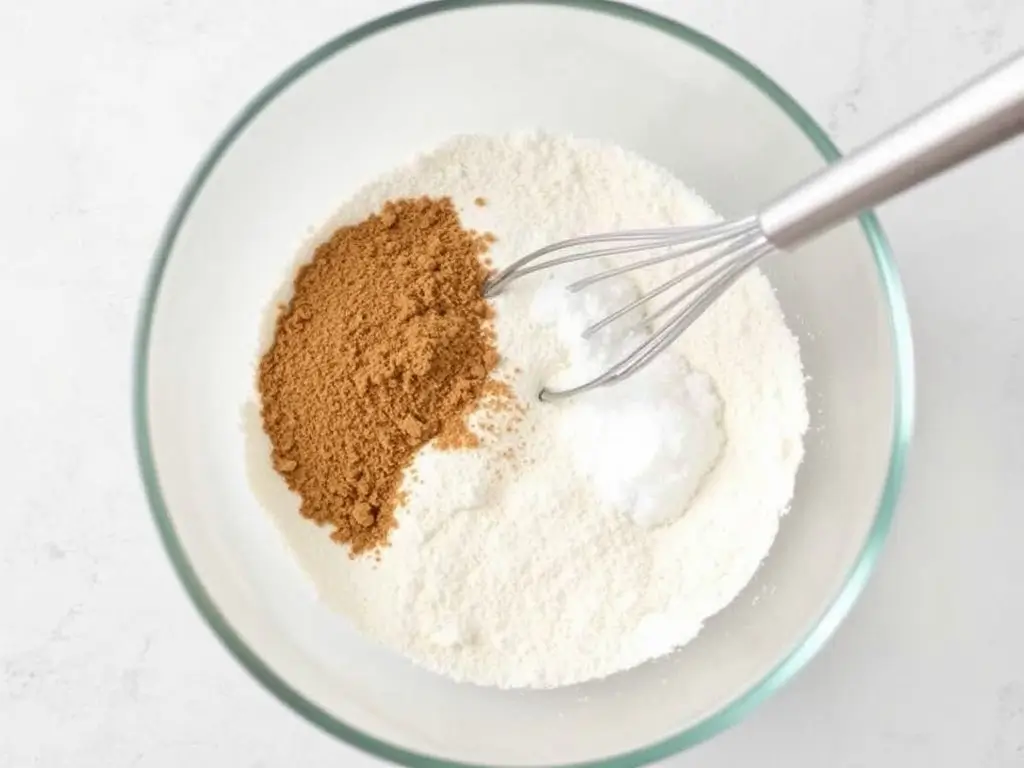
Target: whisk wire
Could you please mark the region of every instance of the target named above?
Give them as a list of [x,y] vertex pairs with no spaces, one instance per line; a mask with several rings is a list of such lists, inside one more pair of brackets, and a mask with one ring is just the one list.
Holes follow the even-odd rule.
[[539,397],[544,400],[560,399],[625,379],[645,367],[680,335],[754,263],[773,249],[761,229],[755,216],[738,220],[701,226],[623,231],[572,238],[551,244],[526,255],[492,277],[485,287],[485,295],[492,296],[502,291],[512,282],[526,275],[580,261],[668,249],[654,255],[619,264],[573,282],[567,287],[570,292],[580,292],[599,282],[634,271],[675,260],[697,256],[697,261],[669,279],[584,329],[582,336],[588,338],[674,289],[680,292],[635,324],[632,329],[649,328],[653,321],[668,314],[668,319],[621,359],[595,378],[578,386],[561,390],[543,389]]
[[[585,329],[582,334],[584,338],[588,338],[611,323],[647,303],[683,282],[696,276],[716,263],[732,257],[732,253],[728,251],[721,251],[712,254],[709,258],[694,265],[614,312],[603,319]],[[744,248],[756,242],[759,236],[755,233],[742,238],[735,243],[735,247]],[[723,272],[724,268],[713,272],[692,288],[696,288]],[[672,300],[667,306],[674,305],[685,299],[692,291],[686,291],[680,296]],[[664,307],[658,311],[659,315],[664,311]],[[683,255],[683,253],[675,253],[676,257]],[[654,319],[650,315],[647,320]]]
[[564,398],[620,381],[636,373],[651,363],[666,348],[672,344],[757,261],[772,251],[773,247],[764,240],[751,242],[733,254],[736,260],[719,267],[686,289],[681,295],[655,313],[648,321],[688,299],[693,300],[681,308],[659,329],[630,353],[599,376],[579,386],[563,390],[541,389],[540,400],[551,401]]
[[[693,246],[695,250],[703,246],[709,238],[714,242],[723,242],[743,229],[749,228],[753,220],[744,220],[740,222],[727,222],[691,227],[678,227],[621,231],[576,237],[556,242],[534,251],[519,259],[490,278],[485,286],[484,295],[490,297],[498,294],[511,282],[529,274],[570,263],[601,257],[621,255],[666,247]],[[587,245],[616,243],[623,242],[631,244],[579,251],[550,259],[538,264],[533,263],[545,256]],[[645,262],[637,262],[624,271],[647,266]]]
[[[611,256],[621,256],[666,248],[666,252],[606,269],[570,284],[569,291],[579,292],[598,282],[633,271],[708,251],[707,255],[668,280],[583,330],[583,338],[589,337],[675,288],[682,291],[632,328],[637,329],[670,312],[669,319],[628,354],[599,376],[578,386],[562,390],[543,389],[539,396],[544,400],[560,399],[624,379],[645,367],[687,328],[756,261],[772,249],[753,216],[740,220],[703,226],[624,231],[573,238],[554,243],[524,256],[491,278],[484,290],[491,297],[525,275],[575,262]],[[545,257],[586,246],[600,246],[579,250],[540,261]]]
[[[755,222],[751,219],[728,224],[720,228],[718,232],[700,237],[686,239],[680,247],[674,247],[669,252],[615,268],[606,270],[579,280],[569,285],[567,290],[574,292],[595,283],[633,271],[673,260],[728,241],[750,228]],[[612,253],[606,255],[615,255],[624,251],[609,249]],[[671,245],[681,245],[678,240]],[[595,252],[588,255],[597,255]]]

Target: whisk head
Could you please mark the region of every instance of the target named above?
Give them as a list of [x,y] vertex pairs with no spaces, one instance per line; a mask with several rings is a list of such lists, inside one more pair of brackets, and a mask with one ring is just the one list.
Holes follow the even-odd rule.
[[[550,244],[519,259],[490,278],[485,286],[485,296],[493,296],[502,292],[513,282],[529,274],[576,262],[606,257],[635,255],[636,259],[587,276],[570,284],[567,289],[575,294],[595,284],[633,271],[684,258],[692,262],[682,271],[586,328],[582,336],[588,338],[614,323],[645,309],[660,297],[664,297],[663,303],[645,316],[647,322],[661,321],[640,344],[597,377],[574,387],[556,390],[545,387],[540,394],[541,400],[552,401],[621,381],[647,366],[688,328],[751,266],[774,249],[762,231],[756,216],[745,219],[700,226],[632,230],[576,237]],[[654,255],[643,255],[656,250]]]

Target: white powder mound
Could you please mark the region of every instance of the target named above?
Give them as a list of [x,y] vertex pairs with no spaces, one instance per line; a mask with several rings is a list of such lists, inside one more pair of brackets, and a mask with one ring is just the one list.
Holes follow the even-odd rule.
[[[610,504],[646,527],[661,524],[681,516],[720,453],[725,438],[720,423],[721,404],[708,375],[689,370],[686,361],[665,355],[640,373],[613,386],[578,395],[549,407],[531,407],[528,418],[537,418],[537,424],[518,425],[520,438],[529,444],[520,452],[531,460],[543,460],[543,451],[563,451],[562,461],[544,462],[553,482],[568,475],[594,487],[602,504]],[[499,317],[499,340],[505,361],[519,370],[544,374],[549,387],[577,385],[594,378],[625,357],[651,335],[644,306],[600,330],[591,338],[584,338],[585,329],[638,299],[643,291],[631,274],[596,283],[579,292],[569,292],[569,284],[581,277],[614,268],[618,263],[603,259],[559,267],[525,281],[516,283],[494,301]],[[551,371],[550,360],[561,360],[559,368]],[[567,475],[563,463],[570,463],[575,474]]]
[[[504,687],[555,687],[602,677],[670,652],[696,637],[704,621],[736,597],[765,557],[791,499],[808,419],[799,350],[766,277],[752,270],[651,366],[621,384],[548,405],[536,400],[540,387],[582,383],[633,348],[650,328],[625,322],[584,343],[581,329],[678,272],[680,263],[667,263],[569,295],[563,288],[590,266],[547,271],[515,283],[494,300],[501,376],[511,382],[524,408],[520,415],[480,415],[507,428],[483,432],[481,448],[458,452],[421,451],[404,481],[407,503],[398,513],[399,526],[381,557],[351,560],[340,546],[333,563],[314,556],[293,537],[293,550],[325,602],[345,614],[364,632],[428,668],[461,681]],[[467,227],[493,232],[498,237],[489,254],[498,268],[547,243],[580,234],[639,227],[706,223],[717,218],[705,202],[665,171],[619,147],[571,138],[529,134],[504,137],[462,136],[366,187],[338,213],[337,223],[359,220],[390,198],[427,194],[452,196]]]

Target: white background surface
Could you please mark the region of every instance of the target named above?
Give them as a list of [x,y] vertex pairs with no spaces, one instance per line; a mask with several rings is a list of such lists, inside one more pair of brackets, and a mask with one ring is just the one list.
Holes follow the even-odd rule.
[[[219,131],[253,93],[292,61],[330,36],[398,4],[323,0],[296,3],[182,0],[4,0],[0,5],[0,633],[0,766],[180,768],[376,765],[307,725],[256,686],[198,619],[161,552],[136,475],[129,418],[130,350],[136,306],[161,225],[188,174]],[[702,768],[757,765],[766,760],[792,768],[892,766],[1024,766],[1024,143],[997,152],[880,211],[902,271],[914,323],[919,379],[919,423],[905,490],[887,553],[860,603],[829,646],[793,683],[739,727],[667,764]],[[1024,3],[1020,0],[666,0],[645,4],[710,33],[757,63],[807,107],[846,149],[1024,43]]]

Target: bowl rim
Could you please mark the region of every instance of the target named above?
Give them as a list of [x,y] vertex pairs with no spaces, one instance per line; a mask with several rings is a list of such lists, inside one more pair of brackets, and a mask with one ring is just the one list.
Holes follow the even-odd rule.
[[[133,422],[137,461],[152,515],[165,550],[183,586],[199,613],[231,655],[268,691],[295,712],[333,736],[376,757],[417,768],[485,768],[478,764],[455,762],[417,753],[375,738],[341,721],[303,696],[276,673],[243,640],[226,619],[203,586],[176,532],[160,488],[151,442],[147,395],[149,345],[155,308],[162,277],[182,224],[215,166],[245,128],[273,99],[316,66],[360,41],[400,25],[445,12],[487,6],[510,5],[553,6],[600,13],[661,31],[710,55],[748,81],[793,121],[828,163],[842,156],[820,125],[790,95],[746,59],[706,35],[672,19],[613,0],[434,0],[375,18],[329,40],[298,60],[257,93],[240,111],[207,152],[186,183],[165,226],[156,249],[138,314],[133,359]],[[642,748],[590,762],[566,764],[564,768],[623,768],[645,765],[688,749],[740,721],[788,681],[821,649],[856,601],[875,566],[892,523],[913,427],[914,403],[914,370],[910,322],[904,294],[888,241],[875,214],[868,212],[858,218],[873,255],[888,307],[894,357],[894,397],[892,435],[887,473],[875,518],[855,562],[835,598],[795,648],[748,691],[686,730]]]

